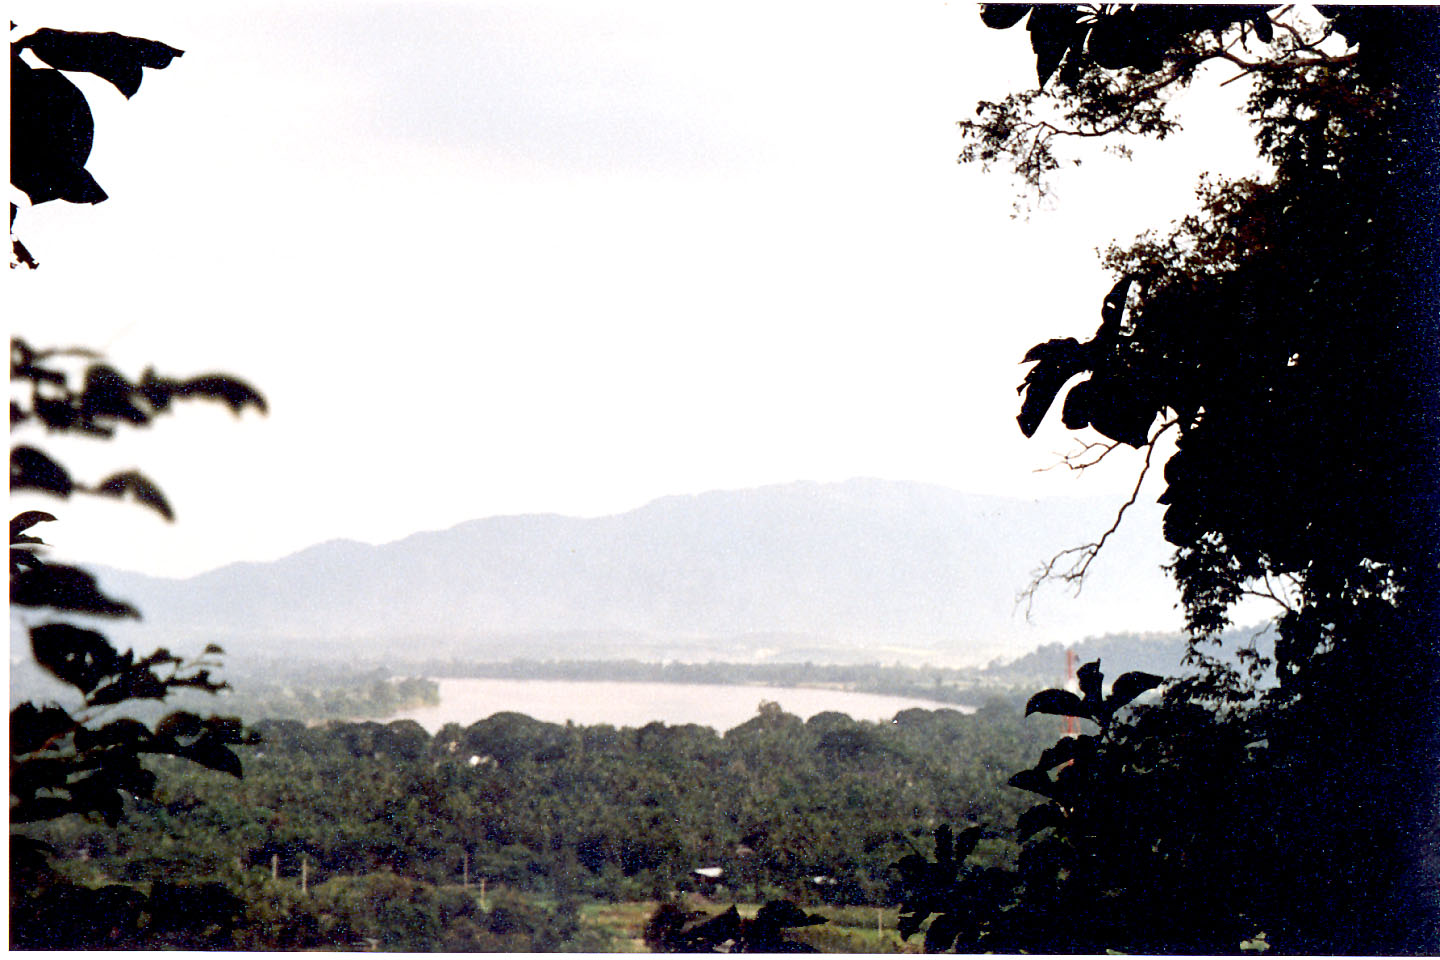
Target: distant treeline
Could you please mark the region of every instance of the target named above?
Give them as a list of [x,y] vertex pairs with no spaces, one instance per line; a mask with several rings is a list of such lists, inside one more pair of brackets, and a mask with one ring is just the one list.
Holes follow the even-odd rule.
[[342,672],[324,679],[299,679],[283,675],[240,674],[233,683],[232,691],[215,709],[234,714],[249,722],[270,718],[306,721],[353,720],[388,717],[398,712],[439,703],[438,687],[433,680],[419,677],[394,678],[382,667],[358,675]]
[[[1076,665],[1100,659],[1106,671],[1120,672],[1138,670],[1164,676],[1174,676],[1186,670],[1182,662],[1186,649],[1185,636],[1178,633],[1150,632],[1146,633],[1118,633],[1088,638],[1070,646],[1075,652]],[[1053,642],[1012,661],[994,661],[979,674],[987,682],[1033,688],[1059,684],[1064,678],[1067,645]],[[1253,644],[1262,656],[1271,656],[1274,646],[1273,626],[1230,629],[1221,634],[1220,643],[1207,648],[1223,658],[1234,660],[1234,651]]]
[[903,696],[977,707],[984,699],[984,693],[975,691],[976,671],[928,666],[911,667],[900,665],[833,665],[809,663],[660,663],[629,660],[536,660],[523,658],[504,661],[431,660],[415,666],[415,671],[429,677],[454,677],[541,680],[642,682],[771,686],[780,687],[821,686],[855,691]]
[[[549,659],[519,658],[504,660],[431,659],[406,663],[405,670],[422,676],[575,681],[579,680],[676,683],[832,687],[852,691],[911,697],[959,705],[978,706],[993,696],[1027,696],[1036,689],[1064,683],[1067,647],[1074,650],[1076,664],[1101,659],[1108,669],[1145,671],[1168,677],[1181,671],[1185,642],[1181,633],[1120,633],[1088,638],[1074,644],[1051,643],[1011,661],[996,660],[984,667],[947,667],[928,664],[829,664],[809,662],[658,662],[633,659]],[[1226,649],[1246,645],[1254,639],[1257,630],[1232,630],[1223,636]],[[1263,654],[1272,640],[1262,631],[1259,643]]]

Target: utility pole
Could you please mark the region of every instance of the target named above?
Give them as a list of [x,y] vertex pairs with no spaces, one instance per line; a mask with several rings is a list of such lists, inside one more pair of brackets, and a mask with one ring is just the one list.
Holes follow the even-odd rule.
[[271,867],[272,881],[278,880],[278,854],[272,853],[271,862]]
[[308,855],[302,855],[301,864],[301,885],[302,895],[308,895]]

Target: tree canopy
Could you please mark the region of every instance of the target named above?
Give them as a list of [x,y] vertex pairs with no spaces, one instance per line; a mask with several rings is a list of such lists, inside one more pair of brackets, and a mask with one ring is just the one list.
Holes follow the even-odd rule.
[[[1031,348],[1018,423],[1028,437],[1056,405],[1067,429],[1096,431],[1070,465],[1087,470],[1121,444],[1146,450],[1146,471],[1162,435],[1174,434],[1175,451],[1164,464],[1164,527],[1201,677],[1171,685],[1161,706],[1136,709],[1133,723],[1106,729],[1084,757],[1070,748],[1054,781],[1042,766],[1011,782],[1047,797],[1018,882],[1030,940],[1006,941],[1016,926],[947,927],[946,946],[971,929],[970,946],[1041,948],[1050,929],[1049,949],[1233,952],[1262,932],[1271,948],[1324,953],[1424,951],[1436,947],[1437,592],[1440,395],[1436,220],[1440,165],[1435,126],[1440,19],[1432,8],[1002,5],[982,8],[987,26],[1029,31],[1039,87],[981,105],[962,125],[963,161],[1006,166],[1041,193],[1072,139],[1170,135],[1178,126],[1169,101],[1188,85],[1225,76],[1250,85],[1246,106],[1268,177],[1202,182],[1197,213],[1105,254],[1115,280],[1092,338],[1057,337]],[[1276,686],[1263,692],[1212,653],[1237,601],[1256,594],[1277,601]],[[1051,561],[1049,574],[1080,579],[1105,536]],[[1172,911],[1186,909],[1215,921],[1191,939]],[[1082,713],[1053,693],[1031,705],[1045,712]],[[1184,786],[1210,800],[1207,814],[1185,799]],[[1199,892],[1227,884],[1225,903]],[[1168,808],[1123,798],[1169,797]]]

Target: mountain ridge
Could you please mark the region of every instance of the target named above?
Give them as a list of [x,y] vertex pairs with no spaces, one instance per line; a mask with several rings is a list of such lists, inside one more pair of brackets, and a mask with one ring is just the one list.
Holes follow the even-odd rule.
[[[471,645],[505,637],[574,634],[652,638],[641,646],[661,651],[672,640],[684,656],[701,655],[708,640],[721,660],[738,652],[728,644],[748,635],[810,637],[805,647],[922,649],[976,661],[1105,630],[1175,629],[1175,589],[1158,569],[1168,551],[1158,534],[1158,509],[1139,505],[1106,549],[1121,561],[1101,557],[1080,600],[1056,604],[1058,590],[1043,596],[1039,616],[1026,623],[1014,613],[1014,600],[1037,566],[1060,549],[1090,540],[1112,520],[1117,503],[1096,498],[1026,500],[964,493],[935,485],[858,478],[836,483],[807,482],[662,497],[629,511],[588,518],[541,512],[479,518],[376,545],[339,537],[268,562],[240,561],[182,579],[151,577],[108,568],[96,570],[106,589],[144,611],[146,632],[274,646],[290,642],[364,642],[373,648],[402,638],[469,655]],[[627,656],[619,640],[606,656]]]

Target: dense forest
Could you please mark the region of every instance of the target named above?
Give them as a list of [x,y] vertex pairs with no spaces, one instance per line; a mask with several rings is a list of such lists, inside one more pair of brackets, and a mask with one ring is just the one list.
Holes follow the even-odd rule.
[[[255,727],[263,742],[244,748],[243,780],[167,758],[154,762],[162,776],[153,800],[131,800],[117,830],[73,815],[25,830],[55,847],[59,871],[71,882],[103,892],[111,881],[182,899],[205,892],[210,913],[199,927],[168,922],[152,908],[127,914],[124,903],[92,904],[90,924],[66,930],[24,927],[28,910],[38,917],[65,885],[32,892],[14,908],[23,928],[43,936],[28,946],[191,946],[255,949],[353,948],[485,950],[617,949],[623,947],[580,921],[604,904],[645,904],[635,922],[660,902],[753,903],[782,899],[805,905],[868,906],[865,925],[876,928],[876,908],[897,902],[895,861],[927,843],[939,824],[984,822],[994,827],[976,857],[996,865],[1012,863],[1016,848],[1005,836],[1026,802],[1005,780],[1053,740],[1058,724],[1050,717],[1022,718],[1019,705],[996,697],[977,712],[906,710],[887,723],[858,722],[834,712],[802,720],[766,703],[750,721],[721,735],[708,728],[654,723],[638,729],[546,724],[516,713],[499,713],[466,728],[451,724],[432,736],[412,721],[306,724],[294,720],[264,721]],[[696,874],[697,868],[720,868],[718,879]],[[110,928],[96,937],[105,908]],[[838,935],[815,926],[810,938]]]

